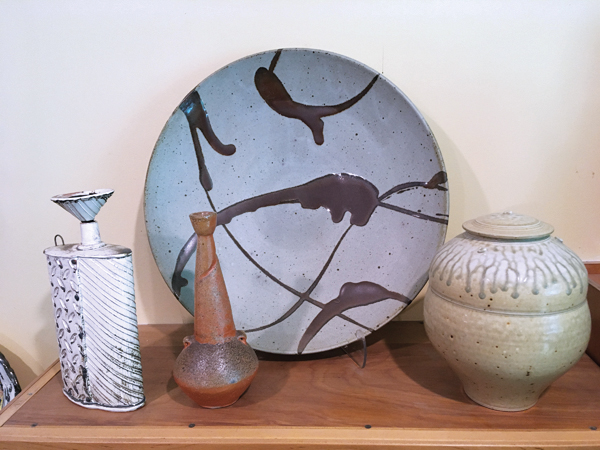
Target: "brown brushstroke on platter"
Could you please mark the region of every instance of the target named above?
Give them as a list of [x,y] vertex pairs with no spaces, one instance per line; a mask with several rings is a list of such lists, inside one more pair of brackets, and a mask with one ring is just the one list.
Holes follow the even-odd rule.
[[360,92],[350,99],[337,105],[328,105],[322,106],[308,105],[294,101],[282,82],[274,72],[275,67],[280,56],[282,49],[276,51],[269,68],[261,67],[256,71],[254,79],[255,85],[258,92],[268,106],[277,113],[285,117],[300,120],[312,131],[314,141],[318,145],[324,144],[324,136],[323,132],[324,126],[323,117],[331,116],[342,112],[348,109],[354,105],[366,95],[380,76],[376,74],[366,87]]

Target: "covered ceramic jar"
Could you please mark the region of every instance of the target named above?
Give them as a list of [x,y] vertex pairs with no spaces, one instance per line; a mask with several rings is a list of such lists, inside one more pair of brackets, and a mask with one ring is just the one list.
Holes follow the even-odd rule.
[[424,301],[424,317],[426,331],[433,345],[443,356],[461,380],[466,394],[474,401],[489,408],[505,411],[525,410],[533,406],[547,387],[576,363],[585,352],[590,337],[591,319],[586,297],[587,289],[587,272],[581,260],[556,237],[551,237],[553,227],[532,217],[507,212],[480,217],[462,224],[466,231],[448,242],[439,250],[430,267],[429,288]]

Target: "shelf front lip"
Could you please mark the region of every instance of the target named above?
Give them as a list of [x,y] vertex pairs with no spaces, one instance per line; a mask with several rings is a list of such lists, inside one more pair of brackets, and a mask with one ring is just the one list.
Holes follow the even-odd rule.
[[258,445],[282,448],[293,445],[341,447],[406,445],[425,446],[460,446],[561,447],[583,447],[600,445],[600,431],[590,429],[576,430],[542,430],[538,429],[516,430],[428,429],[334,427],[291,427],[277,426],[243,427],[235,426],[211,427],[195,426],[168,427],[56,426],[28,426],[6,425],[0,428],[0,443],[23,443],[27,442],[97,444],[160,444],[167,445],[198,444],[230,446]]

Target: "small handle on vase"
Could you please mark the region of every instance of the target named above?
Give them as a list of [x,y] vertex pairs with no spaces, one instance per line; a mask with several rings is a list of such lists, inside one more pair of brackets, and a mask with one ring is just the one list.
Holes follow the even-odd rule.
[[195,339],[193,335],[188,336],[184,337],[183,341],[184,349],[188,347],[193,343]]
[[247,337],[244,331],[238,330],[236,330],[237,336],[236,336],[239,341],[246,345],[248,345],[247,342]]

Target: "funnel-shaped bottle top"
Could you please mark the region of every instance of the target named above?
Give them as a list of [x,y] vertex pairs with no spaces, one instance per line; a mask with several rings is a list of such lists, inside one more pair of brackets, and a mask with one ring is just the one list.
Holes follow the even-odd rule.
[[92,191],[83,191],[54,196],[51,200],[66,210],[82,222],[90,222],[94,220],[96,215],[109,198],[115,191],[111,189],[100,189]]

